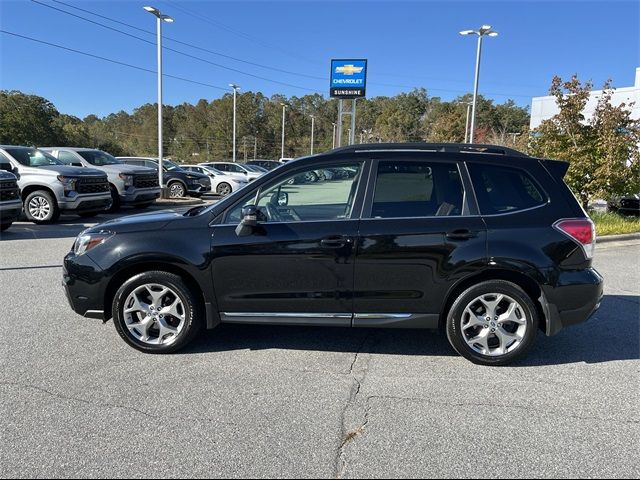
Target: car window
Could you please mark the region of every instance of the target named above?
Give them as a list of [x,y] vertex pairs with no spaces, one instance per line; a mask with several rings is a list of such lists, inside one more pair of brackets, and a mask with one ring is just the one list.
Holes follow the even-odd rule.
[[[239,166],[234,164],[222,164],[222,167],[223,165],[225,171],[231,172],[245,174],[246,170]],[[217,165],[216,168],[218,168]]]
[[371,218],[392,218],[442,216],[457,216],[462,215],[464,199],[464,191],[459,171],[456,164],[421,161],[379,161],[371,213]]
[[532,178],[524,171],[514,168],[482,164],[470,164],[469,169],[476,194],[481,214],[485,215],[507,213],[535,207],[547,203],[548,197]]
[[74,163],[79,164],[82,162],[72,153],[67,151],[61,150],[59,150],[57,158],[62,162],[67,165],[71,165]]
[[38,150],[34,148],[7,148],[6,151],[17,161],[24,166],[35,167],[55,165],[62,165],[64,164],[51,155],[43,151]]
[[258,207],[260,222],[310,221],[337,220],[350,218],[354,204],[355,196],[362,170],[362,163],[352,163],[350,164],[321,166],[303,171],[299,171],[278,179],[273,183],[264,187],[256,199],[255,193],[249,195],[227,213],[225,223],[237,224],[241,219],[241,211],[244,206],[254,204]]

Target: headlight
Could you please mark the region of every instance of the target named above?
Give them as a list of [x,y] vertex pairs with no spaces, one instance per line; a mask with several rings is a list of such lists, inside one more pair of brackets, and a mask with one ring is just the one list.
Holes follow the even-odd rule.
[[124,182],[125,187],[128,187],[133,185],[133,175],[130,174],[120,173],[119,176]]
[[116,234],[112,232],[101,231],[96,233],[83,233],[78,236],[73,246],[73,250],[76,255],[81,255],[101,244],[108,240],[110,238]]
[[76,183],[78,179],[75,177],[71,177],[60,175],[57,176],[58,181],[59,181],[63,184],[65,192],[72,191],[76,190],[75,189]]

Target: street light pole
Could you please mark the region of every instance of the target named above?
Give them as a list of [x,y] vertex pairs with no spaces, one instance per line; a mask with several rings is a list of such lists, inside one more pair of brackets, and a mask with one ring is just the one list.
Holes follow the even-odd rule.
[[233,90],[233,162],[236,163],[236,101],[237,91],[241,86],[234,84],[228,84]]
[[334,121],[334,123],[332,123],[333,127],[333,143],[332,148],[335,149],[336,143],[336,129],[337,125]]
[[162,196],[165,197],[165,190],[163,186],[163,137],[162,98],[163,88],[162,79],[162,22],[172,23],[173,19],[167,15],[163,15],[158,9],[146,5],[143,9],[157,17],[157,83],[158,105],[158,178],[160,187],[163,193]]
[[281,150],[281,158],[284,158],[284,154],[285,136],[285,113],[287,105],[286,103],[281,103],[282,107],[283,107],[282,120],[282,129]]
[[314,153],[314,126],[315,116],[313,115],[310,116],[311,120],[311,143],[310,154],[313,155]]
[[497,32],[493,31],[491,25],[484,25],[478,30],[471,30],[461,31],[460,34],[465,36],[468,35],[477,35],[478,37],[474,85],[474,89],[472,105],[471,123],[469,139],[469,143],[473,143],[474,138],[475,122],[476,113],[477,97],[479,82],[480,62],[481,58],[482,42],[483,37],[486,36],[494,37],[499,36]]

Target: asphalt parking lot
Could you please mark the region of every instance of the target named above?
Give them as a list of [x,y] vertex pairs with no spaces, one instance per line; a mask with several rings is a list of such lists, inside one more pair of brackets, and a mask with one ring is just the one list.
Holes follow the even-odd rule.
[[79,317],[70,310],[60,284],[61,260],[87,221],[65,216],[59,225],[41,226],[16,223],[0,240],[0,272],[2,353],[0,475],[4,477],[314,477],[640,477],[640,328],[640,242],[601,244],[596,250],[595,266],[606,278],[606,295],[601,308],[590,321],[551,338],[540,337],[527,359],[510,368],[480,368],[455,355],[444,337],[428,331],[356,330],[317,328],[225,326],[204,335],[194,346],[176,355],[146,356],[126,346],[111,324]]

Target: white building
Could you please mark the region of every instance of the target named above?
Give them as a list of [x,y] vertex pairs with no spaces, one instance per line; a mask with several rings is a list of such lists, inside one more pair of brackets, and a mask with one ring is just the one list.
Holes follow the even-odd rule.
[[[628,104],[635,102],[632,108],[632,113],[631,117],[634,119],[640,119],[640,66],[635,70],[635,85],[630,87],[616,88],[612,96],[611,103],[615,106],[623,103]],[[543,97],[534,97],[532,101],[530,127],[532,130],[538,127],[543,121],[551,118],[559,112],[554,96],[545,96]],[[590,119],[593,115],[598,99],[602,94],[602,90],[594,91],[591,92],[590,98],[583,112],[585,119]]]

